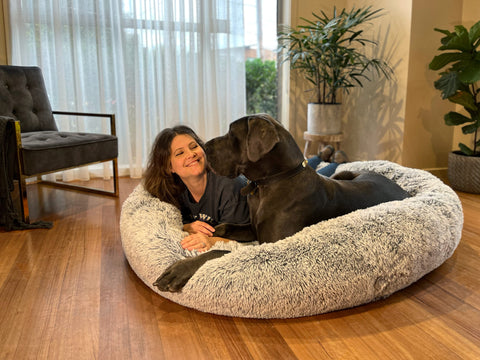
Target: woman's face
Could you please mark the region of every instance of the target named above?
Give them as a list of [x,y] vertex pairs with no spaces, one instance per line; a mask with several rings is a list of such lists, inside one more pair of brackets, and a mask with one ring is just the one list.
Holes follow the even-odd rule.
[[181,134],[174,137],[171,144],[171,169],[172,173],[175,173],[183,180],[189,177],[196,177],[205,173],[205,169],[206,159],[205,154],[202,148],[190,135]]

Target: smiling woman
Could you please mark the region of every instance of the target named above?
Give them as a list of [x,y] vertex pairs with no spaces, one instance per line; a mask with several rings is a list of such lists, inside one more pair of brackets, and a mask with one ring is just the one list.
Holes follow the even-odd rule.
[[193,130],[185,126],[179,126],[172,128],[168,128],[159,133],[152,148],[144,180],[144,187],[151,194],[161,200],[169,203],[181,210],[183,221],[183,230],[190,234],[181,241],[183,248],[190,250],[207,251],[218,241],[227,242],[228,240],[215,236],[215,230],[214,226],[220,223],[231,223],[244,224],[249,223],[249,215],[246,197],[240,194],[241,188],[245,185],[245,181],[239,178],[231,179],[217,175],[208,170],[203,141],[197,136]]
[[206,185],[206,176],[205,153],[202,148],[192,136],[185,134],[179,134],[172,139],[171,150],[171,172],[177,174],[182,180],[189,190],[195,201],[198,202],[204,194]]

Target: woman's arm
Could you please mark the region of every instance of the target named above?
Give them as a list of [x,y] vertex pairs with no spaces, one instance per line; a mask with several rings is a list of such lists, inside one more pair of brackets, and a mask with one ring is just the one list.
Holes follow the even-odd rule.
[[215,228],[207,223],[202,221],[193,221],[195,222],[184,224],[183,226],[183,230],[189,233],[189,234],[202,233],[208,236],[213,236],[213,232],[215,231]]
[[212,236],[208,236],[202,233],[198,232],[197,233],[191,234],[185,237],[181,242],[182,247],[187,250],[196,250],[202,252],[209,250],[217,241],[228,242],[232,240],[219,237]]
[[188,232],[190,235],[186,236],[182,241],[181,244],[184,249],[191,250],[197,250],[201,252],[208,250],[218,241],[228,242],[229,240],[225,238],[213,236],[215,231],[214,227],[205,222],[199,221],[194,222],[183,225],[183,230]]

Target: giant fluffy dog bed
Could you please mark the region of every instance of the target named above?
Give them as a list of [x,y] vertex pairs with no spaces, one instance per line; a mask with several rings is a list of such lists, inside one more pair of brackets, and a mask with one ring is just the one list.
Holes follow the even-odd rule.
[[120,223],[123,248],[128,261],[133,270],[152,290],[175,302],[201,311],[223,315],[254,318],[286,318],[313,315],[356,306],[384,298],[416,281],[439,266],[452,255],[461,237],[463,218],[461,203],[455,193],[437,178],[425,171],[407,168],[387,161],[369,161],[343,164],[337,170],[370,170],[383,174],[403,187],[412,197],[404,200],[385,203],[313,225],[277,243],[246,246],[232,242],[228,245],[221,244],[214,248],[232,249],[231,253],[203,265],[179,293],[161,292],[152,284],[163,271],[176,260],[197,254],[181,249],[180,242],[184,235],[180,213],[176,208],[153,197],[139,184],[123,204]]

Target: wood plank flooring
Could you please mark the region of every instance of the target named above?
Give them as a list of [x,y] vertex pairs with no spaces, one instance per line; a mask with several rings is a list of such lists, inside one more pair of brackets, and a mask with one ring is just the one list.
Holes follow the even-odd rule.
[[29,185],[31,218],[55,221],[52,229],[9,232],[0,232],[0,359],[269,359],[480,359],[480,195],[458,193],[463,204],[465,220],[462,240],[454,255],[440,267],[414,284],[384,300],[351,309],[316,316],[282,320],[268,320],[233,318],[213,315],[186,308],[163,298],[146,287],[131,270],[123,255],[118,224],[122,203],[140,180],[120,179],[120,199],[55,189],[47,186]]

